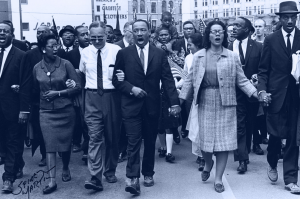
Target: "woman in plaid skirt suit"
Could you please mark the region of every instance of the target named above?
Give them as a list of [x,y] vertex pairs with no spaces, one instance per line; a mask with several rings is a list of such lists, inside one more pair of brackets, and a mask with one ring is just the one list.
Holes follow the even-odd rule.
[[198,124],[199,136],[193,136],[199,138],[200,147],[206,163],[202,175],[202,181],[206,181],[210,176],[210,172],[214,164],[212,157],[214,152],[216,155],[216,174],[214,186],[217,192],[224,192],[224,187],[222,181],[222,177],[225,169],[228,157],[228,152],[237,149],[237,143],[236,94],[236,85],[249,97],[253,96],[257,98],[257,93],[255,88],[245,76],[243,71],[241,65],[238,55],[226,49],[228,45],[227,36],[227,30],[225,25],[220,21],[211,21],[205,29],[204,42],[205,48],[195,53],[191,71],[188,77],[185,81],[179,97],[182,101],[189,98],[193,95],[194,108],[197,109],[198,117],[190,118],[192,124]]

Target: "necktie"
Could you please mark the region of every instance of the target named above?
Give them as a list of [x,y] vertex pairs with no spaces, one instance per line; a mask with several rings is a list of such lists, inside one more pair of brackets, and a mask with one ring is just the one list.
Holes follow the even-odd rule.
[[1,48],[0,57],[0,73],[1,71],[2,65],[3,57],[5,49],[6,48]]
[[103,94],[103,81],[102,66],[101,52],[100,48],[98,51],[97,62],[97,92],[101,97]]
[[291,55],[291,49],[292,51],[290,39],[291,34],[289,34],[291,33],[287,34],[287,47],[288,55]]
[[242,44],[241,46],[242,42],[241,40],[239,43],[239,54],[241,63],[244,67],[245,63],[245,61],[244,54],[242,48]]
[[144,61],[144,55],[143,48],[141,48],[140,51],[140,58],[144,71],[145,75],[146,73],[146,71]]
[[69,47],[67,47],[66,50],[66,52],[69,52]]

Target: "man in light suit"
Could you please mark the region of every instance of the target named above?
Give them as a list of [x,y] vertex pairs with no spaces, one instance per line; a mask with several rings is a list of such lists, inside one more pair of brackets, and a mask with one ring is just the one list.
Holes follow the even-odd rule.
[[292,54],[300,49],[300,31],[296,28],[297,14],[299,13],[295,1],[287,1],[280,3],[280,8],[278,13],[282,28],[265,38],[262,54],[262,58],[259,65],[258,84],[259,100],[262,102],[268,101],[268,94],[265,92],[270,92],[272,100],[271,104],[267,108],[267,128],[270,135],[267,149],[268,153],[267,158],[269,165],[267,172],[269,179],[273,182],[278,181],[278,172],[277,170],[278,156],[281,150],[281,139],[286,139],[286,145],[283,157],[283,171],[285,188],[293,194],[300,194],[300,188],[297,184],[298,178],[298,163],[300,139],[300,131],[297,132],[297,123],[299,104],[299,87],[291,74],[292,66]]
[[[119,51],[117,55],[113,79],[113,85],[121,91],[122,117],[127,135],[128,139],[128,144],[127,148],[128,154],[128,160],[126,169],[127,183],[125,191],[134,194],[140,194],[139,180],[140,176],[140,150],[143,137],[144,139],[144,151],[142,169],[142,173],[144,176],[144,186],[149,187],[154,185],[153,177],[154,173],[155,145],[157,134],[159,113],[160,87],[160,81],[170,101],[170,113],[177,117],[180,112],[179,102],[174,80],[172,76],[170,67],[168,63],[166,54],[161,50],[149,44],[150,30],[148,22],[144,20],[136,20],[133,25],[133,29],[135,44]],[[125,81],[118,81],[116,74],[119,70],[123,71],[125,75]]]

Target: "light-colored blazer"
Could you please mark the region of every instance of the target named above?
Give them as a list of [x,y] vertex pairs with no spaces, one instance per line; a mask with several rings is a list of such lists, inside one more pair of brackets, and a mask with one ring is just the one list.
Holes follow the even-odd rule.
[[[217,72],[219,87],[220,92],[223,106],[232,106],[237,105],[236,96],[236,85],[250,98],[256,91],[256,89],[245,76],[242,67],[240,60],[237,54],[223,47],[223,51],[217,63]],[[188,76],[184,83],[180,93],[179,98],[186,100],[193,95],[194,101],[197,104],[197,98],[200,86],[205,73],[207,50],[203,49],[195,53],[192,66],[191,71]]]

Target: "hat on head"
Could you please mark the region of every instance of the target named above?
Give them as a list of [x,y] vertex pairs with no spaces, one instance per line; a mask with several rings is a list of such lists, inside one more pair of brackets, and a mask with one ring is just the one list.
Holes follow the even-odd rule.
[[300,13],[297,8],[297,6],[296,2],[292,1],[284,1],[286,2],[281,2],[279,6],[279,12],[275,13],[276,15],[285,14],[296,14]]
[[61,31],[60,29],[59,36],[62,37],[63,33],[67,31],[71,32],[71,33],[75,34],[75,29],[72,27],[74,26],[69,25],[65,26]]
[[113,32],[114,35],[118,36],[122,36],[122,34],[120,30],[116,29],[114,29]]

